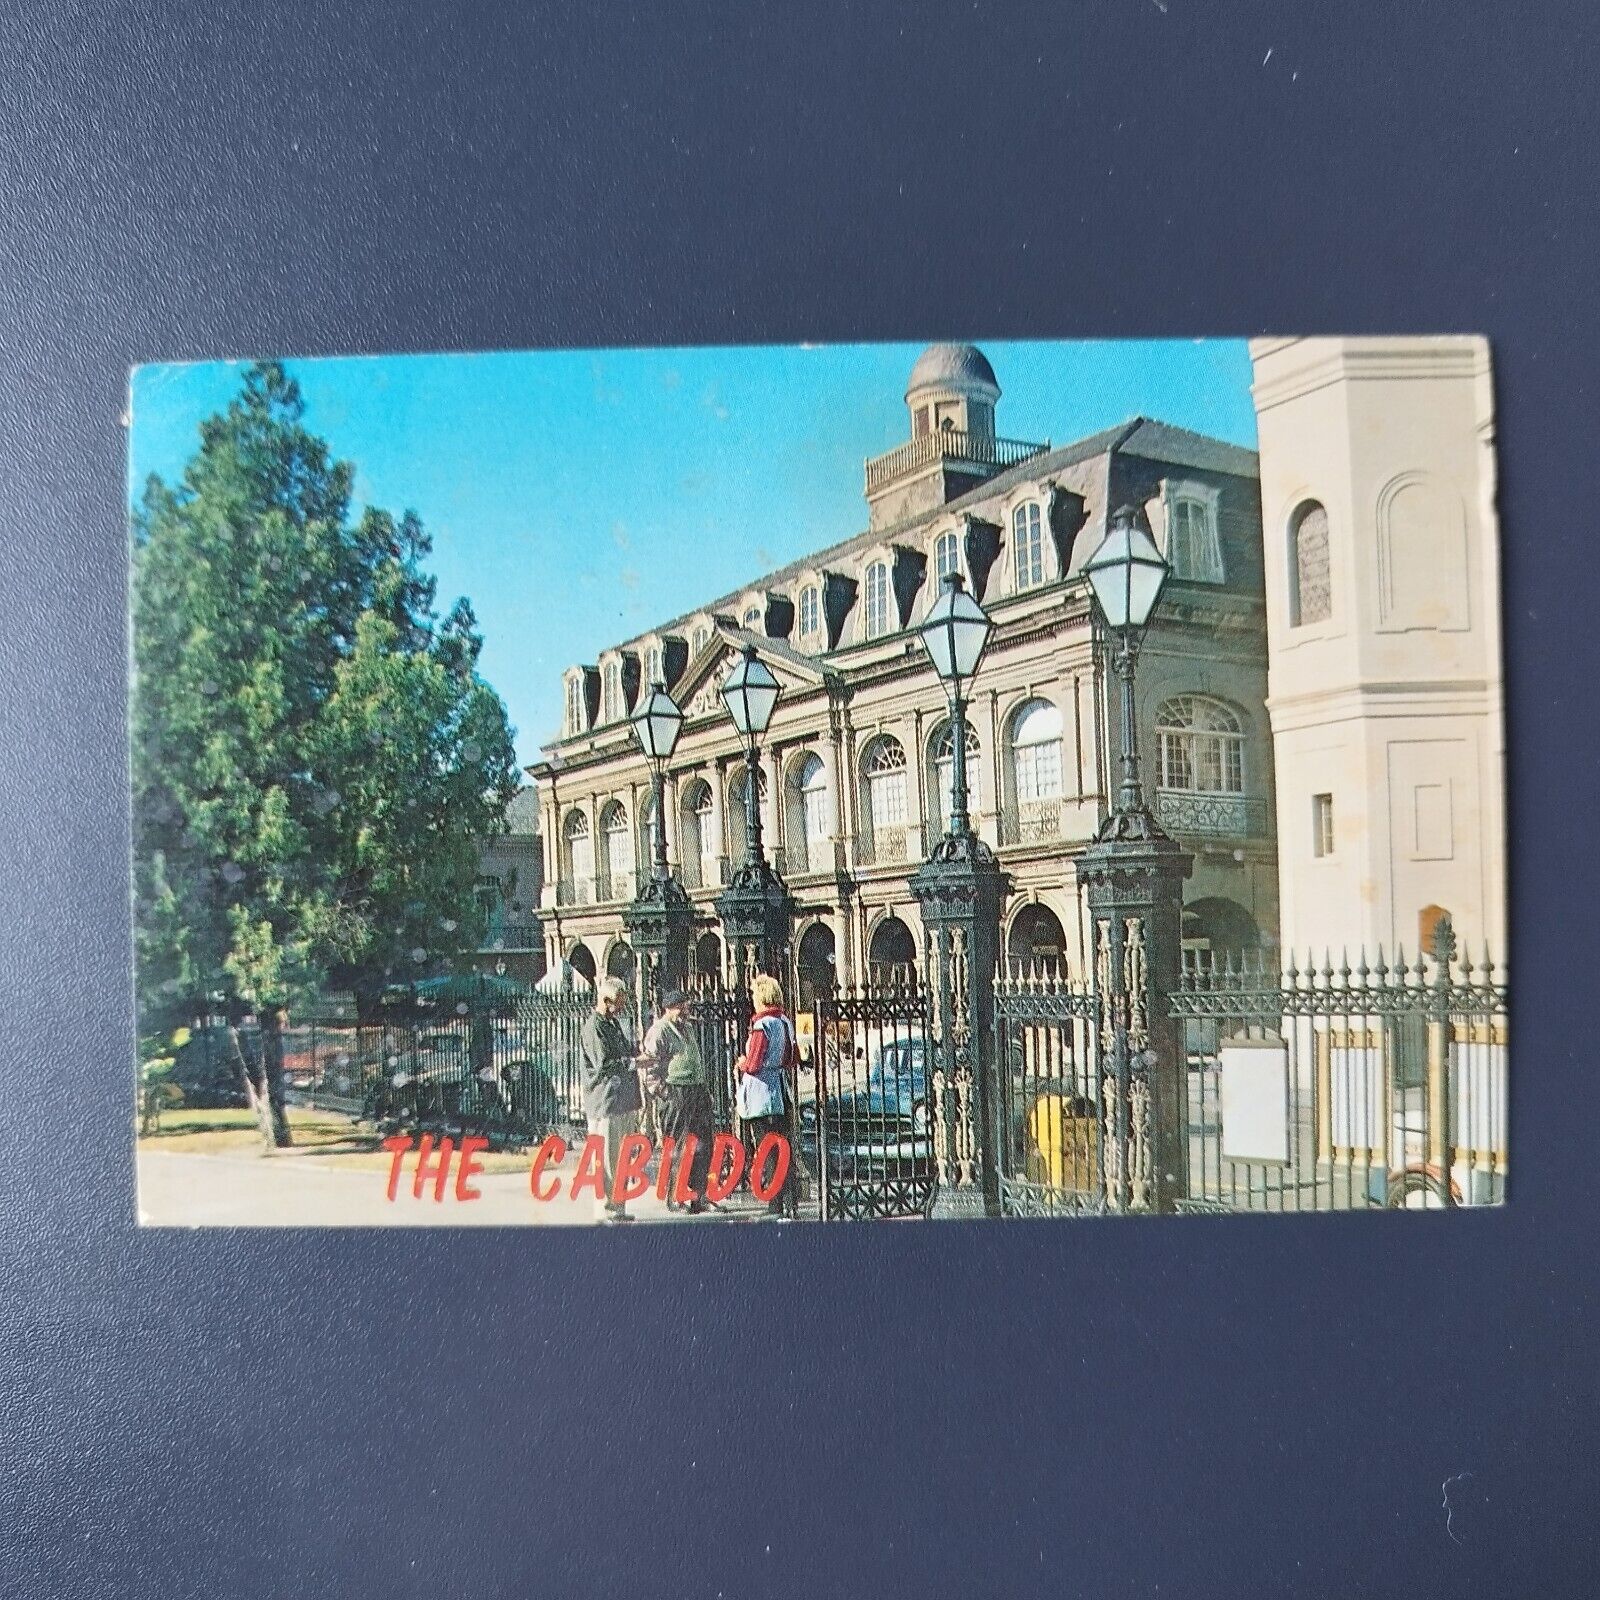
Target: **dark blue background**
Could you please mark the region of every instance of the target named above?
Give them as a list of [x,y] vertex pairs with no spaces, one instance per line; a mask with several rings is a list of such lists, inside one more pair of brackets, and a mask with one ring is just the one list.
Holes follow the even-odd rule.
[[[1594,8],[1104,0],[1073,4],[780,5],[54,4],[6,0],[0,56],[0,660],[5,848],[0,854],[1,1591],[26,1596],[614,1596],[1579,1595],[1595,1560],[1594,670],[1596,125]],[[128,364],[151,358],[633,342],[1443,330],[1487,331],[1497,355],[1510,699],[1516,989],[1515,1202],[1501,1214],[1027,1226],[509,1233],[140,1235],[132,1222],[121,412]]]

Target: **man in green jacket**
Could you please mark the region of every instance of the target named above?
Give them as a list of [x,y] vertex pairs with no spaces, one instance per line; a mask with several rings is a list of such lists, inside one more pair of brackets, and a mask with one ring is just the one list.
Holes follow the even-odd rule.
[[[674,1195],[686,1140],[692,1135],[696,1143],[689,1161],[688,1188],[694,1197],[685,1207],[691,1215],[706,1210],[705,1190],[708,1177],[715,1114],[696,1032],[687,1022],[689,995],[674,989],[663,996],[661,1014],[645,1035],[641,1058],[654,1093],[659,1096],[659,1119],[662,1136],[674,1141],[673,1170],[668,1179],[668,1195]],[[678,1201],[668,1198],[669,1209],[678,1209]]]

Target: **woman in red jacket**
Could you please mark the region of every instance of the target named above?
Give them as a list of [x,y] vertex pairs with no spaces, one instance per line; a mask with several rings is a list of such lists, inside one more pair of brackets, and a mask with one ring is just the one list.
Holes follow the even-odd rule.
[[[745,1054],[738,1064],[737,1106],[748,1158],[751,1163],[763,1137],[771,1133],[790,1138],[788,1075],[798,1062],[798,1051],[793,1025],[783,1008],[783,992],[777,980],[762,973],[752,982],[752,999],[757,1009],[752,1018]],[[794,1213],[791,1196],[794,1155],[792,1148],[784,1183],[768,1202],[769,1214],[786,1219]]]

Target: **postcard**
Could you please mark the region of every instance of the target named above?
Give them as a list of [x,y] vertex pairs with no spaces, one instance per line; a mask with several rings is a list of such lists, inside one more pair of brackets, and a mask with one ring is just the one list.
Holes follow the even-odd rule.
[[1509,1173],[1504,740],[1491,364],[1479,337],[1343,337],[558,351],[144,365],[130,379],[131,864],[139,1046],[131,1077],[140,1220],[154,1226],[709,1224],[1445,1209],[1502,1204]]

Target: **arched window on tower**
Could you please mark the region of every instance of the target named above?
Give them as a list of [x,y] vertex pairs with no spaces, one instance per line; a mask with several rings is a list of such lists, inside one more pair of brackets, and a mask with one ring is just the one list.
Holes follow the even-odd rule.
[[1043,584],[1045,574],[1044,561],[1044,546],[1040,505],[1036,502],[1029,502],[1017,507],[1013,514],[1012,529],[1015,587],[1019,592]]
[[1301,504],[1290,521],[1290,626],[1299,626],[1329,620],[1332,611],[1331,574],[1328,515],[1323,505],[1313,500]]

